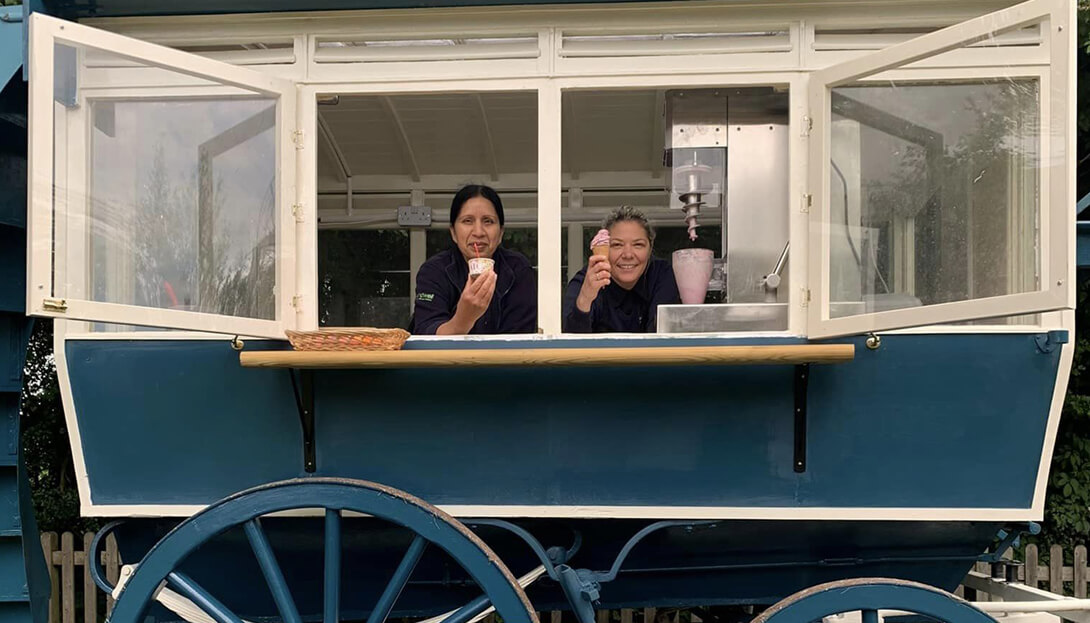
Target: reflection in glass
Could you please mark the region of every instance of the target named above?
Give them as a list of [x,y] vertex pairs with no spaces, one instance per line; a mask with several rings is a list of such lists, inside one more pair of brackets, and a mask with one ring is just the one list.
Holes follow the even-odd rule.
[[1033,291],[1039,288],[1040,136],[1038,85],[1035,80],[998,80],[953,84],[889,84],[833,88],[832,96],[830,187],[831,250],[829,286],[832,317],[967,300]]
[[110,134],[97,124],[91,135],[91,212],[92,300],[265,319],[274,319],[275,255],[275,103],[256,99],[221,101],[91,101],[93,118],[110,118]]
[[55,147],[55,295],[119,304],[263,319],[275,319],[277,174],[275,137],[276,99],[141,64],[105,52],[58,46],[54,109]]

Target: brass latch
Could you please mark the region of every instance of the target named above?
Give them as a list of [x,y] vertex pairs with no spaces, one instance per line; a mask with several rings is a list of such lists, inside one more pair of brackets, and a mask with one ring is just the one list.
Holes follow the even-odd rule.
[[46,298],[42,302],[42,306],[44,311],[67,312],[67,304],[64,299]]

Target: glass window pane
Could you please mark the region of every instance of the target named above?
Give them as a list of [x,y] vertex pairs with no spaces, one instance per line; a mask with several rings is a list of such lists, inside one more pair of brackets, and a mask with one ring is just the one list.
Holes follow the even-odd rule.
[[[646,332],[714,332],[787,329],[788,288],[763,288],[761,279],[773,271],[788,241],[788,91],[772,87],[569,90],[562,94],[564,209],[565,243],[582,239],[578,247],[564,246],[568,274],[585,268],[590,253],[589,244],[607,216],[622,205],[632,206],[646,216],[656,233],[651,257],[665,263],[676,280],[680,269],[695,284],[681,300],[657,306],[657,324],[639,327]],[[699,248],[706,262],[691,271],[673,265],[674,253]],[[606,331],[608,323],[598,323],[593,330]],[[649,260],[644,274],[650,275],[654,260]],[[789,279],[785,266],[780,275],[782,281]]]
[[1000,79],[957,83],[889,83],[840,87],[832,90],[830,189],[830,316],[835,317],[1036,291],[1039,287],[1040,145],[1039,86],[1035,79]]
[[262,319],[276,318],[276,256],[277,154],[275,142],[276,98],[147,66],[108,53],[57,44],[54,106],[55,148],[54,296],[112,303]]
[[[412,277],[429,257],[457,249],[451,240],[449,211],[454,194],[465,184],[484,184],[496,189],[502,202],[506,221],[498,246],[524,255],[536,268],[537,248],[537,96],[535,92],[432,93],[428,94],[324,95],[319,98],[318,173],[320,234],[319,239],[319,320],[326,325],[407,327],[416,306]],[[398,208],[412,205],[427,208],[432,218],[429,226],[399,223]]]

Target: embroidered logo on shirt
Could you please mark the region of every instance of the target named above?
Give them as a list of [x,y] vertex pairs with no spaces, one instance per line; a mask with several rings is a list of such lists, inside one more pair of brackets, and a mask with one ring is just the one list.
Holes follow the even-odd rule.
[[418,293],[417,300],[421,301],[430,302],[434,300],[434,294],[430,293]]

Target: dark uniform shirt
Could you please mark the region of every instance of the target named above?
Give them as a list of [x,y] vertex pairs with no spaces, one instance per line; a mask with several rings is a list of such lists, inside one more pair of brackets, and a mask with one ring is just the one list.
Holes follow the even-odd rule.
[[612,282],[600,290],[588,313],[581,312],[575,304],[585,278],[586,267],[579,271],[568,284],[565,293],[563,307],[563,328],[564,332],[581,333],[620,332],[651,333],[656,331],[658,305],[680,303],[680,298],[671,266],[664,260],[652,258],[646,270],[631,290],[627,290]]
[[[489,307],[471,328],[469,334],[494,334],[535,333],[537,329],[537,298],[536,275],[528,259],[520,253],[499,247],[493,254],[497,283]],[[428,259],[421,267],[417,275],[416,297],[410,332],[417,334],[435,334],[438,328],[453,317],[468,276],[468,264],[458,249],[453,247]]]

